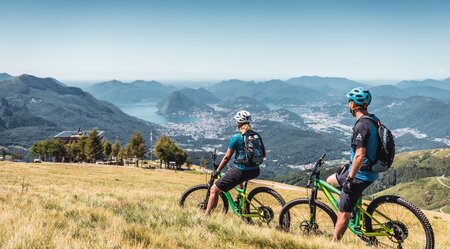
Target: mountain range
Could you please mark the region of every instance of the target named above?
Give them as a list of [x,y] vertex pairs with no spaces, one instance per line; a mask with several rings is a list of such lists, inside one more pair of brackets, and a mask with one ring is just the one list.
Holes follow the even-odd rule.
[[99,83],[89,87],[85,89],[97,98],[101,100],[105,100],[115,104],[133,103],[146,101],[149,100],[159,100],[167,96],[176,89],[171,86],[166,86],[159,82],[155,81],[144,81],[140,80],[129,83],[125,83],[115,80]]
[[36,141],[49,138],[64,130],[75,130],[79,128],[90,130],[95,127],[100,130],[106,131],[105,137],[113,141],[118,138],[125,144],[137,129],[146,134],[152,132],[159,135],[155,124],[135,118],[126,114],[110,103],[98,100],[90,94],[75,87],[69,87],[52,78],[40,78],[29,75],[23,75],[0,82],[0,145],[18,145],[27,147]]
[[431,87],[435,87],[447,90],[450,90],[450,78],[446,78],[448,79],[440,80],[428,79],[420,81],[416,80],[405,81],[401,81],[395,85],[400,88],[419,87],[426,87],[424,86]]
[[335,77],[301,76],[289,79],[285,81],[276,79],[258,82],[233,79],[217,83],[205,88],[194,89],[190,88],[179,89],[154,81],[136,81],[129,83],[125,83],[115,80],[96,84],[86,89],[96,97],[100,99],[109,101],[114,104],[133,103],[152,99],[160,101],[176,90],[181,92],[188,97],[197,102],[209,104],[217,103],[224,100],[232,100],[243,96],[252,98],[262,102],[283,105],[295,105],[308,104],[315,101],[319,102],[336,103],[343,99],[342,96],[351,89],[358,86],[366,87],[370,89],[375,99],[382,97],[404,98],[414,96],[421,96],[430,97],[447,101],[450,100],[450,78],[444,80],[402,81],[394,85],[381,85],[373,86],[343,78]]
[[0,82],[6,80],[7,80],[13,77],[13,76],[10,75],[6,73],[0,73]]
[[[106,131],[106,137],[111,140],[117,137],[123,141],[127,140],[136,129],[144,133],[152,131],[156,136],[161,129],[165,133],[170,134],[180,143],[189,146],[195,146],[194,152],[206,146],[226,146],[227,137],[236,129],[232,117],[237,109],[246,109],[255,114],[255,125],[267,138],[267,143],[271,148],[270,159],[267,163],[268,170],[266,176],[274,176],[281,172],[288,172],[289,168],[308,163],[317,155],[325,150],[330,152],[331,159],[343,158],[350,132],[355,121],[349,113],[344,94],[350,88],[357,86],[369,87],[373,95],[373,101],[368,111],[375,113],[395,134],[398,151],[406,151],[450,146],[450,127],[444,124],[450,123],[450,105],[448,95],[449,90],[444,89],[449,80],[440,81],[434,86],[435,80],[401,82],[395,85],[371,86],[342,78],[304,76],[287,80],[273,80],[260,82],[235,80],[223,81],[205,88],[185,88],[179,89],[154,81],[136,81],[129,83],[112,81],[96,84],[86,89],[94,95],[75,87],[69,87],[52,78],[38,78],[27,74],[0,81],[0,144],[29,146],[35,140],[48,138],[62,130],[74,130],[80,127],[85,130],[95,127]],[[137,103],[147,100],[158,101],[158,113],[165,116],[196,116],[201,123],[185,124],[163,127],[127,115],[112,104]],[[197,153],[189,152],[194,161],[206,155],[205,151]],[[102,101],[95,98],[103,99],[111,102]]]

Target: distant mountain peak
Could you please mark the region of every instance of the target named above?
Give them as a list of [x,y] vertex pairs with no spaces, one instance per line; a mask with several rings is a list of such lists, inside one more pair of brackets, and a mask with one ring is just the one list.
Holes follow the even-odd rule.
[[205,104],[199,103],[191,99],[182,93],[178,91],[174,91],[162,101],[158,105],[158,113],[163,115],[170,116],[180,116],[189,115],[195,112],[202,112],[204,111],[209,112],[214,109]]
[[41,78],[31,75],[26,74],[22,74],[22,75],[15,77],[9,79],[4,81],[0,85],[0,91],[6,91],[11,93],[9,94],[28,94],[32,88],[33,89],[51,91],[61,94],[83,95],[85,94],[81,89],[74,87],[69,87],[53,78]]
[[11,79],[13,76],[10,75],[6,73],[0,73],[0,82]]

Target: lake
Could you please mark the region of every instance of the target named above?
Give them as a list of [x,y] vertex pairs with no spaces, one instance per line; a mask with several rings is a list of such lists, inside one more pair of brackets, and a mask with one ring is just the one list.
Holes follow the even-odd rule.
[[121,110],[127,114],[141,119],[147,121],[162,125],[169,123],[182,123],[195,122],[201,120],[196,117],[168,117],[159,115],[156,113],[158,110],[156,106],[158,102],[151,101],[153,102],[147,102],[127,104],[117,105]]

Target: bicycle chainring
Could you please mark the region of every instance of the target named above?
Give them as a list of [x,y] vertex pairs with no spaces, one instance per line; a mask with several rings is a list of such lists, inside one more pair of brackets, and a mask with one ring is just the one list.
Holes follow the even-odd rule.
[[274,219],[274,214],[273,209],[267,206],[260,206],[258,209],[258,211],[263,213],[263,214],[260,218],[260,220],[268,224],[269,223]]
[[207,206],[207,202],[205,201],[201,202],[199,202],[198,205],[197,205],[200,210],[206,210]]
[[312,231],[313,232],[317,235],[320,235],[321,233],[318,228],[319,228],[317,224],[318,223],[310,224],[310,222],[305,220],[301,222],[300,226],[300,230],[302,230],[304,234],[308,234]]
[[386,226],[394,229],[394,233],[392,237],[396,239],[397,240],[393,242],[401,243],[407,238],[409,233],[408,229],[405,224],[399,221],[390,221],[386,223]]

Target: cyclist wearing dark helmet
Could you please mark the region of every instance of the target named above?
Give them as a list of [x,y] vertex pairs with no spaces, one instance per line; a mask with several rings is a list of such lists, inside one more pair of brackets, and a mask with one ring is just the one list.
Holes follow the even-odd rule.
[[[241,183],[257,177],[260,173],[259,165],[251,165],[240,163],[238,162],[246,156],[245,148],[244,135],[251,130],[250,121],[251,123],[251,114],[247,111],[238,111],[234,117],[239,132],[231,137],[227,151],[217,169],[213,174],[213,177],[216,177],[220,171],[224,168],[235,153],[235,165],[228,170],[225,175],[221,178],[211,187],[209,200],[207,206],[206,215],[210,214],[212,210],[216,207],[219,195],[221,192],[225,192],[230,190]],[[263,155],[265,158],[265,150],[263,144]]]
[[379,120],[376,116],[368,113],[367,109],[372,99],[370,92],[366,88],[358,87],[351,90],[346,96],[348,100],[348,105],[350,112],[355,118],[356,122],[353,128],[353,132],[350,149],[350,163],[341,167],[338,172],[328,177],[327,182],[337,187],[342,187],[339,203],[339,210],[333,238],[335,242],[340,240],[345,232],[352,212],[356,205],[357,201],[362,194],[363,190],[366,188],[378,178],[378,173],[374,172],[367,168],[370,162],[376,161],[378,144],[378,140],[377,127],[371,119],[360,117],[369,116],[374,120]]

